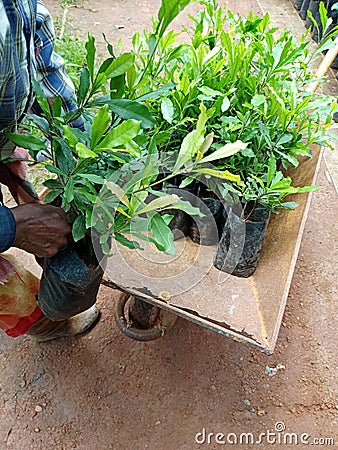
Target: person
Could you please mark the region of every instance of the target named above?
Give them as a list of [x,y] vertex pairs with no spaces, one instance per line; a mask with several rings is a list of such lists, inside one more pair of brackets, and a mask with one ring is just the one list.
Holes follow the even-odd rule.
[[[27,179],[27,167],[24,161],[28,155],[24,149],[18,148],[6,137],[6,133],[15,131],[27,112],[34,107],[34,97],[31,80],[37,80],[48,98],[52,99],[59,95],[66,111],[76,109],[73,102],[74,87],[65,70],[63,59],[54,52],[54,30],[52,18],[42,1],[38,0],[0,0],[0,183],[7,186],[18,206],[10,208],[4,205],[0,188],[0,328],[9,336],[16,337],[26,334],[36,337],[39,341],[46,341],[63,336],[80,334],[86,331],[98,321],[99,311],[96,305],[86,311],[62,321],[55,322],[44,316],[36,303],[40,282],[33,274],[26,270],[18,259],[6,251],[12,247],[20,248],[38,257],[50,257],[66,247],[71,228],[68,223],[66,214],[61,208],[43,204]],[[81,117],[73,126],[82,127]]]

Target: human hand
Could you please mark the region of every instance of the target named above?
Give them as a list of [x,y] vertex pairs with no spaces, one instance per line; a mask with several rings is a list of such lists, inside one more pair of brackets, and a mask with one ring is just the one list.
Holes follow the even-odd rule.
[[16,235],[13,246],[20,248],[39,257],[51,257],[67,246],[67,237],[71,231],[71,227],[67,220],[67,216],[61,208],[49,205],[37,204],[26,204],[11,209],[16,222]]

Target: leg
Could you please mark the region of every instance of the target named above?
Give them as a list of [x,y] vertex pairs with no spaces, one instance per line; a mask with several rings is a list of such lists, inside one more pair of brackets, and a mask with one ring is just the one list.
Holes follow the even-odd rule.
[[47,341],[61,337],[70,336],[81,334],[87,331],[96,323],[99,318],[99,310],[95,305],[82,313],[61,321],[53,321],[43,315],[36,302],[36,298],[39,288],[39,279],[30,272],[25,269],[19,260],[12,255],[7,253],[0,255],[0,328],[9,336],[16,337],[27,334],[35,338],[39,341]]
[[[45,317],[37,304],[36,299],[40,284],[39,279],[24,268],[20,261],[11,254],[0,254],[0,327],[8,336],[17,337],[24,334],[28,334],[44,341],[60,337],[79,334],[84,332],[94,325],[99,317],[99,311],[95,305],[82,313],[71,316],[71,312],[64,320],[56,322]],[[8,186],[17,204],[40,202],[39,198],[26,178],[27,163],[18,160],[7,164],[0,163],[0,181]],[[27,151],[17,148],[12,156],[23,158],[27,157]]]
[[26,270],[20,262],[12,255],[7,253],[0,255],[0,329],[4,330],[9,336],[16,337],[26,333],[37,320],[41,318],[42,314],[36,302],[36,297],[39,287],[39,280],[30,272]]

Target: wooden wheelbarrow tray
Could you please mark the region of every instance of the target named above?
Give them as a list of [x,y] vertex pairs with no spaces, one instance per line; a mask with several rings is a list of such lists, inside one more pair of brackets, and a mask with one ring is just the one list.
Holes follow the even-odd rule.
[[[117,254],[109,259],[106,276],[122,290],[185,319],[193,322],[234,340],[246,343],[268,354],[272,354],[275,347],[294,271],[311,200],[311,194],[298,194],[289,200],[295,200],[300,205],[293,211],[283,211],[278,216],[272,213],[258,267],[252,276],[245,279],[226,274],[213,267],[212,263],[217,246],[209,247],[196,245],[188,238],[176,241],[179,256],[169,261],[166,256],[153,253],[117,248]],[[313,158],[302,160],[298,168],[290,171],[294,184],[299,186],[310,185],[315,181],[320,163],[322,151],[318,146],[312,146]]]

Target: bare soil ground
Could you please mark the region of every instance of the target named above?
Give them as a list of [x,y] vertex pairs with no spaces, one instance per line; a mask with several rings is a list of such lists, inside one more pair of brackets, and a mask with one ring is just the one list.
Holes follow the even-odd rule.
[[[337,324],[337,225],[338,197],[324,161],[317,181],[322,187],[314,195],[276,349],[270,357],[181,319],[169,333],[157,341],[141,343],[128,339],[116,328],[113,317],[114,301],[120,293],[101,287],[98,303],[102,311],[101,321],[90,333],[80,338],[68,338],[41,345],[26,337],[13,340],[0,335],[0,412],[1,416],[0,449],[24,450],[68,449],[91,450],[120,449],[176,450],[221,447],[215,440],[216,433],[252,433],[256,440],[263,432],[262,443],[238,444],[238,448],[304,448],[322,438],[319,447],[329,449],[338,445]],[[116,0],[84,2],[69,12],[73,17],[74,31],[86,34],[90,29],[101,40],[100,33],[105,32],[110,40],[120,37],[126,42],[135,31],[149,25],[151,16],[157,12],[160,1]],[[242,8],[243,14],[250,9],[260,13],[267,8],[280,23],[300,28],[302,24],[288,0],[278,1],[229,2],[232,10]],[[273,376],[266,375],[266,366],[275,367],[279,364],[286,366]],[[62,11],[55,0],[47,0],[53,14],[61,15]],[[203,443],[203,430],[215,434]],[[285,445],[286,433],[295,433]]]

